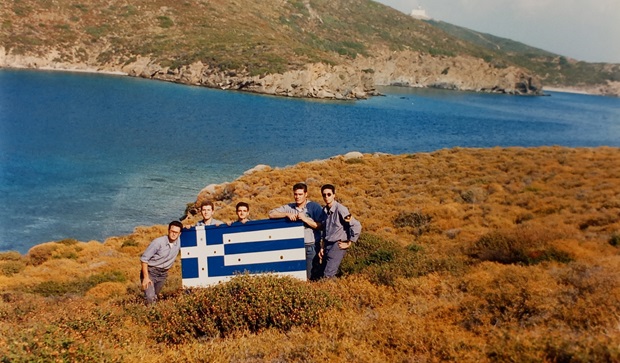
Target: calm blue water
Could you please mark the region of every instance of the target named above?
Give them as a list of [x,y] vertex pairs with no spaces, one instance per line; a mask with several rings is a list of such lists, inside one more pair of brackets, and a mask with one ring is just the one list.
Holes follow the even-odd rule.
[[130,233],[138,225],[165,224],[182,216],[186,203],[191,202],[205,185],[233,180],[257,164],[285,166],[353,151],[369,152],[410,153],[454,147],[533,146],[547,145],[580,146],[620,146],[620,99],[552,92],[551,97],[522,97],[394,88],[383,89],[387,96],[353,103],[289,99],[207,89],[119,76],[30,71],[0,70],[0,250],[16,250],[24,253],[35,244],[66,238],[103,241],[106,237]]

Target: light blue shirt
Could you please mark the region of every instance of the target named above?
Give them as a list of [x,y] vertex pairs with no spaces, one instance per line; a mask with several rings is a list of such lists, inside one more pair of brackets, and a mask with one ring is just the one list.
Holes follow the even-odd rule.
[[180,250],[180,238],[177,238],[174,242],[170,243],[167,235],[156,238],[152,241],[140,258],[141,262],[146,263],[151,267],[155,267],[168,270],[172,267]]

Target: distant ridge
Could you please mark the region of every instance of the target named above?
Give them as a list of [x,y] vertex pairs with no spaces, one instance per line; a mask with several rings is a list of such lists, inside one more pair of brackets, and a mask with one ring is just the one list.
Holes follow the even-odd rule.
[[[620,66],[578,62],[548,53],[517,47],[507,40],[464,30],[445,23],[419,20],[371,0],[310,1],[306,0],[223,1],[187,0],[180,2],[169,0],[131,0],[121,3],[98,0],[82,3],[66,0],[43,2],[36,0],[21,0],[17,2],[3,2],[0,7],[3,22],[0,28],[0,67],[15,67],[96,70],[224,89],[234,89],[286,96],[346,99],[364,98],[375,93],[374,86],[393,84],[515,94],[541,94],[543,85],[603,87],[620,79]],[[397,65],[393,72],[386,71]]]

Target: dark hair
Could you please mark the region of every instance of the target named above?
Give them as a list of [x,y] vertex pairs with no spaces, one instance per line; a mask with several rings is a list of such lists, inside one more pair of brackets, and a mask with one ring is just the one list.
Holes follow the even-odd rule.
[[172,226],[176,226],[182,229],[183,229],[183,226],[181,222],[176,220],[171,222],[170,222],[168,226],[168,230],[170,230]]
[[203,202],[200,206],[200,210],[202,210],[202,207],[207,206],[211,206],[211,209],[214,210],[215,210],[214,203],[210,201],[207,201]]
[[303,190],[306,194],[307,190],[307,185],[304,183],[303,183],[299,182],[301,183],[296,183],[293,187],[293,192],[300,189],[304,189]]
[[321,187],[321,192],[322,194],[325,189],[330,189],[335,195],[336,190],[335,186],[331,184],[326,184]]
[[250,210],[249,205],[248,203],[244,202],[240,202],[236,204],[235,212],[236,211],[238,211],[239,207],[241,207],[245,206],[248,210],[248,211]]

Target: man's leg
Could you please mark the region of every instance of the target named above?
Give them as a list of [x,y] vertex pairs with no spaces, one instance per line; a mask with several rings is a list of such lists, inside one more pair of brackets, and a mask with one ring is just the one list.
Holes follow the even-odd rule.
[[316,255],[315,245],[305,245],[306,255],[306,262],[307,280],[312,280],[313,278],[313,266]]
[[[149,273],[149,277],[152,283],[153,284],[149,285],[145,291],[145,297],[148,304],[152,304],[157,301],[157,297],[162,289],[167,277],[167,271],[159,268],[149,267],[148,269]],[[143,279],[141,275],[141,281]]]
[[[144,292],[146,303],[150,305],[155,303],[157,298],[155,292],[154,285],[153,283],[148,285]],[[144,278],[142,271],[140,273],[140,281],[141,285]],[[153,282],[152,277],[149,272],[150,277]]]
[[331,278],[335,277],[338,271],[340,264],[346,253],[346,250],[341,249],[338,247],[338,243],[330,243],[325,246],[325,254],[324,259],[326,260],[325,264],[324,277],[327,278]]

